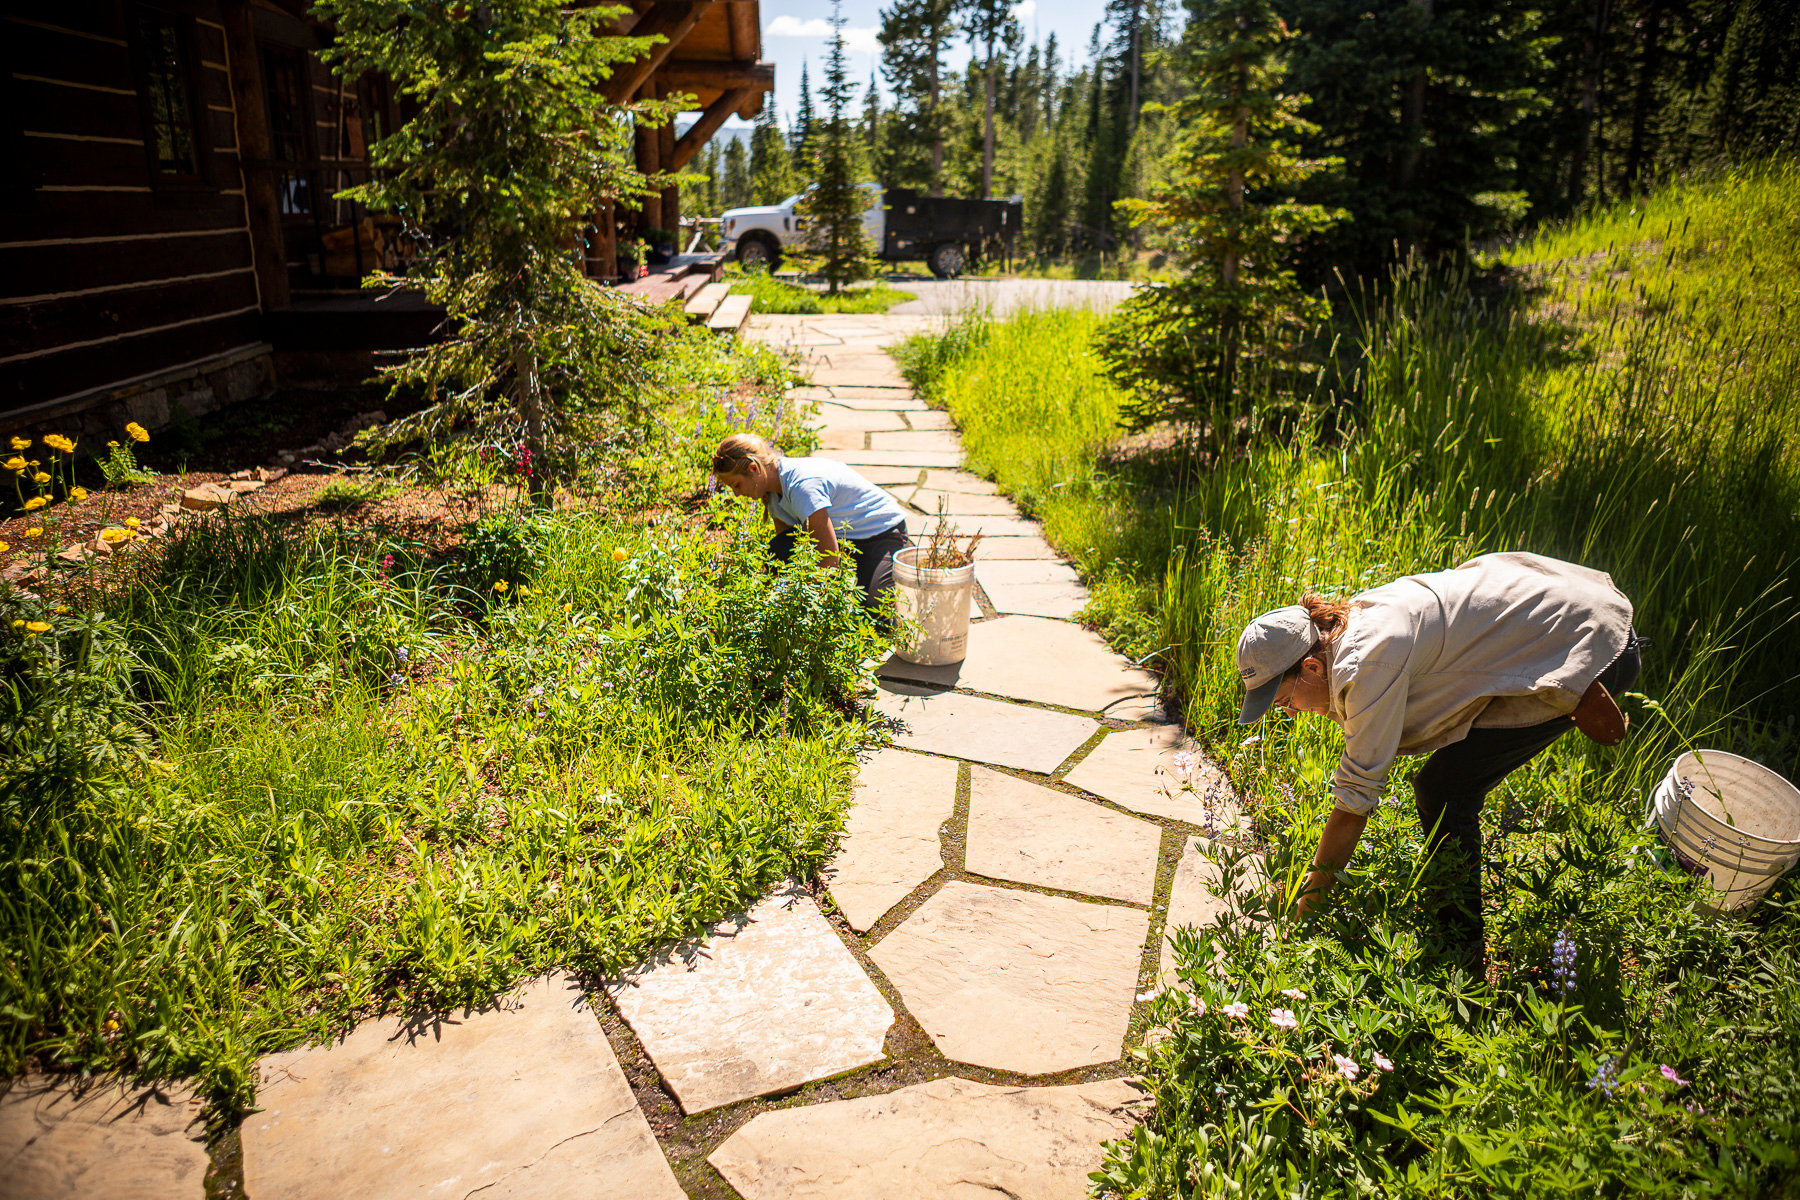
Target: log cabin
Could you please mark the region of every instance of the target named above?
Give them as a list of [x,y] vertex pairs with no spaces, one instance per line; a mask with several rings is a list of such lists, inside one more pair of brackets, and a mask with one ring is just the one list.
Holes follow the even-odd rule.
[[[0,435],[56,430],[100,445],[132,419],[152,429],[273,390],[290,378],[366,374],[374,354],[423,343],[442,315],[405,293],[382,300],[359,290],[358,279],[383,262],[394,223],[337,195],[367,177],[367,147],[401,120],[397,98],[384,79],[341,79],[320,62],[332,30],[307,14],[309,0],[6,0],[0,8],[0,415]],[[665,39],[648,56],[620,68],[604,88],[611,100],[690,94],[697,117],[678,137],[673,128],[640,129],[634,150],[641,170],[680,170],[731,115],[755,116],[774,82],[773,65],[762,63],[759,0],[635,0],[614,30]],[[600,208],[584,232],[588,273],[602,279],[615,277],[617,232],[679,226],[679,193],[673,186],[632,213]]]

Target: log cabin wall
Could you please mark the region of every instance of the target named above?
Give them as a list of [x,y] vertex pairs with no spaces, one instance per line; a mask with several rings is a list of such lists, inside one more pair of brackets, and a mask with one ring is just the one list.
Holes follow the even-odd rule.
[[11,5],[0,17],[0,63],[6,77],[7,173],[0,189],[0,433],[39,425],[111,437],[124,417],[155,426],[257,393],[270,385],[269,349],[260,336],[263,301],[255,268],[221,0],[61,0],[51,4]]

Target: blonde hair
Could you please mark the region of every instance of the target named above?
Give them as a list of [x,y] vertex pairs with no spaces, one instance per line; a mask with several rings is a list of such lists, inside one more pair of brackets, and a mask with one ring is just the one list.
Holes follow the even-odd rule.
[[780,454],[763,438],[753,433],[736,433],[725,438],[715,451],[711,465],[712,473],[717,476],[746,474],[749,464],[756,463],[770,470],[779,470]]

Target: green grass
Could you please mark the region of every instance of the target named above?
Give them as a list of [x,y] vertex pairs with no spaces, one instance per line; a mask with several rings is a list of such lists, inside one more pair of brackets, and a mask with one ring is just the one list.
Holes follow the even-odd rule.
[[[1664,245],[1612,256],[1603,272],[1579,258],[1635,234],[1637,215],[1618,209],[1509,252],[1517,286],[1418,269],[1349,303],[1322,414],[1297,426],[1272,423],[1253,450],[1205,472],[1191,469],[1178,433],[1131,451],[1115,445],[1119,399],[1089,348],[1098,317],[1073,311],[967,324],[905,351],[908,371],[957,417],[972,463],[1044,520],[1049,538],[1077,558],[1095,594],[1086,615],[1127,652],[1159,664],[1190,728],[1210,744],[1246,794],[1277,878],[1293,884],[1311,859],[1341,738],[1326,722],[1271,722],[1250,740],[1232,723],[1239,697],[1232,648],[1245,621],[1310,589],[1341,595],[1492,550],[1527,549],[1607,569],[1636,605],[1638,631],[1654,639],[1641,685],[1689,739],[1754,757],[1791,776],[1800,765],[1800,674],[1792,666],[1796,562],[1800,560],[1800,380],[1791,328],[1800,246],[1794,168],[1771,165],[1650,200]],[[1693,910],[1691,884],[1643,860],[1642,801],[1680,747],[1669,720],[1631,703],[1635,731],[1618,752],[1567,739],[1497,790],[1486,809],[1492,986],[1462,977],[1430,916],[1438,868],[1426,869],[1403,766],[1319,928],[1274,941],[1246,922],[1189,943],[1184,974],[1214,1015],[1165,1004],[1175,1034],[1149,1056],[1160,1119],[1114,1148],[1107,1170],[1119,1194],[1676,1195],[1793,1195],[1800,1116],[1800,910],[1791,877],[1748,923],[1712,921]],[[1230,1030],[1216,1015],[1232,999],[1265,1014],[1285,985],[1309,992],[1294,1035]],[[1552,1004],[1544,989],[1551,939],[1572,929],[1584,971],[1577,995]],[[1324,1046],[1369,1063],[1377,1050],[1398,1064],[1372,1097],[1334,1077]],[[1610,1056],[1630,1082],[1611,1103],[1586,1083]],[[1205,969],[1217,947],[1230,965],[1219,979]],[[1662,1078],[1667,1063],[1692,1089]]]
[[762,271],[741,271],[734,267],[727,267],[728,280],[734,292],[750,294],[754,299],[753,313],[781,315],[858,314],[884,313],[894,305],[917,298],[914,294],[894,288],[882,281],[850,286],[836,295],[779,280]]

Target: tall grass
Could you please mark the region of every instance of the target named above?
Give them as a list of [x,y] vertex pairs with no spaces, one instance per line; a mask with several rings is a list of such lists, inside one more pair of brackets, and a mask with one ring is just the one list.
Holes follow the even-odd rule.
[[[1213,1039],[1203,1015],[1187,1011],[1151,1064],[1163,1116],[1109,1163],[1121,1195],[1213,1194],[1234,1177],[1247,1193],[1349,1193],[1367,1185],[1398,1194],[1680,1193],[1704,1180],[1719,1194],[1775,1194],[1792,1183],[1800,1095],[1800,911],[1789,879],[1749,926],[1724,925],[1695,915],[1686,885],[1643,866],[1642,800],[1684,738],[1757,758],[1792,776],[1800,766],[1800,673],[1792,665],[1800,511],[1800,364],[1790,326],[1800,298],[1800,173],[1791,164],[1759,167],[1599,216],[1508,252],[1508,279],[1408,267],[1386,286],[1353,294],[1321,388],[1327,410],[1207,469],[1194,469],[1178,431],[1122,445],[1111,428],[1120,401],[1088,349],[1098,318],[1074,311],[968,324],[907,349],[908,370],[961,424],[971,461],[1045,521],[1048,537],[1078,560],[1095,594],[1085,615],[1131,655],[1159,665],[1190,726],[1224,758],[1249,799],[1279,878],[1303,874],[1327,808],[1340,735],[1328,723],[1270,721],[1249,740],[1232,724],[1240,695],[1233,646],[1247,619],[1311,590],[1340,595],[1494,550],[1534,550],[1607,570],[1635,604],[1637,629],[1652,640],[1641,685],[1670,719],[1633,704],[1634,733],[1616,752],[1568,738],[1500,788],[1483,817],[1493,851],[1487,883],[1495,990],[1473,1009],[1433,927],[1407,768],[1400,769],[1324,925],[1331,936],[1235,942],[1240,967],[1216,985],[1206,967],[1219,940],[1190,946],[1189,982],[1217,999],[1274,1002],[1280,973],[1312,974],[1323,1037],[1380,1047],[1403,1066],[1378,1109],[1428,1123],[1396,1141],[1360,1107],[1302,1120],[1309,1098],[1334,1097],[1329,1068],[1216,1100],[1263,1070],[1258,1043]],[[1610,1112],[1584,1086],[1606,1058],[1658,1056],[1705,1081],[1704,1105]],[[1577,1012],[1548,1016],[1537,1000],[1552,936],[1575,929],[1586,969]],[[1400,972],[1446,991],[1401,995],[1383,982]],[[1364,1016],[1405,1012],[1406,1021],[1363,1029]],[[1755,993],[1719,988],[1755,973]],[[1563,1049],[1544,1053],[1546,1020]]]

